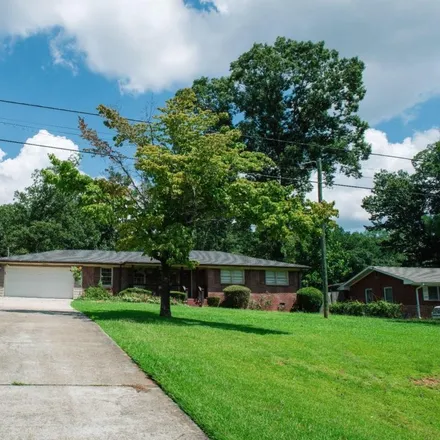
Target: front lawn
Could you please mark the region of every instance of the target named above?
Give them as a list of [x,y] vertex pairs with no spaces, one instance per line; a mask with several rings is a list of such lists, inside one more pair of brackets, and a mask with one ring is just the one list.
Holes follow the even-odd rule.
[[173,307],[173,319],[158,318],[158,305],[75,301],[73,306],[92,318],[198,423],[211,439],[223,440],[362,439],[418,439],[440,439],[440,326],[427,322],[402,322],[379,319],[336,316],[327,321],[317,315],[246,311],[207,308]]

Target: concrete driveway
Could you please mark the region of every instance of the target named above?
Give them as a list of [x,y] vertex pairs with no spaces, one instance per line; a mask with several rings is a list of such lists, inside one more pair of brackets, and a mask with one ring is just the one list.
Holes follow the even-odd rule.
[[198,428],[131,360],[97,325],[71,308],[69,300],[53,300],[10,298],[0,298],[0,440],[104,440],[119,439],[192,440],[207,439]]

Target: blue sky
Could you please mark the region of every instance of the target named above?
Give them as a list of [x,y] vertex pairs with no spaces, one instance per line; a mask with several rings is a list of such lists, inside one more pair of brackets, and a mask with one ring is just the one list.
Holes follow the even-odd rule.
[[[325,40],[328,46],[337,49],[344,56],[358,56],[366,62],[365,80],[368,92],[360,113],[372,125],[367,137],[375,152],[412,156],[440,137],[438,116],[440,107],[440,59],[436,42],[440,36],[438,22],[440,7],[435,0],[426,0],[419,6],[403,6],[399,0],[364,2],[357,0],[317,0],[313,9],[306,0],[253,0],[206,0],[203,11],[193,7],[201,3],[195,0],[190,8],[181,0],[101,0],[89,1],[45,0],[40,2],[4,0],[0,2],[0,98],[91,111],[99,104],[114,106],[124,115],[133,118],[143,118],[150,105],[160,106],[180,87],[191,84],[192,80],[202,75],[217,76],[227,72],[229,63],[256,42],[272,42],[278,34],[297,39]],[[0,103],[0,138],[62,146],[86,146],[78,135],[76,115]],[[0,142],[0,203],[10,202],[14,191],[29,184],[32,168],[47,165],[46,152]],[[357,230],[367,223],[367,215],[359,206],[367,191],[336,188],[327,192],[327,198],[335,200],[340,212],[340,224]],[[336,182],[371,186],[373,173],[381,168],[412,170],[409,162],[373,158],[364,164],[364,178],[357,181],[340,176]],[[104,164],[102,159],[85,157],[81,169],[92,175],[101,174]],[[87,121],[95,128],[104,130],[99,118],[87,117]]]

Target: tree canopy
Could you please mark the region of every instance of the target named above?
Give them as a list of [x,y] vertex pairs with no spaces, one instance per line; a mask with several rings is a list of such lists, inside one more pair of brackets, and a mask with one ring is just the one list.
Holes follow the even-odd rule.
[[[335,213],[331,205],[306,202],[295,194],[295,187],[286,187],[273,180],[261,182],[255,179],[254,175],[264,169],[274,167],[272,160],[262,153],[248,151],[242,142],[240,130],[219,124],[225,116],[199,106],[194,92],[188,89],[180,91],[161,111],[155,122],[148,124],[131,124],[114,110],[101,106],[98,110],[105,120],[105,125],[116,132],[114,145],[100,139],[96,131],[89,128],[84,121],[79,121],[83,137],[90,142],[92,151],[99,155],[109,157],[114,166],[107,179],[95,179],[81,174],[72,163],[59,161],[53,157],[53,171],[45,173],[47,180],[65,190],[82,188],[82,201],[87,211],[101,219],[108,215],[119,218],[120,248],[137,249],[160,261],[162,270],[161,316],[170,316],[169,285],[169,272],[172,265],[196,265],[189,256],[201,231],[214,228],[218,225],[239,223],[265,236],[267,241],[282,236],[295,241],[313,232],[322,221]],[[135,147],[134,161],[124,155],[120,148],[127,144]]]
[[359,105],[366,93],[363,83],[364,64],[357,58],[341,58],[337,51],[326,48],[324,43],[299,42],[279,37],[274,45],[257,44],[231,64],[230,76],[210,79],[205,77],[195,81],[193,87],[201,107],[226,114],[218,123],[237,127],[241,130],[245,144],[250,151],[263,152],[277,164],[275,169],[267,170],[267,174],[281,178],[282,183],[288,184],[294,181],[297,189],[310,190],[309,178],[316,165],[317,158],[321,156],[327,183],[331,184],[337,169],[349,176],[361,177],[360,160],[368,159],[370,147],[363,137],[368,126],[358,115]]
[[66,194],[54,185],[45,181],[42,171],[35,171],[33,178],[33,184],[24,190],[15,194],[14,203],[0,206],[0,255],[6,256],[8,252],[12,254],[18,254],[49,251],[59,249],[113,249],[116,239],[116,231],[112,224],[103,224],[87,215],[81,207],[78,193]]
[[384,245],[405,255],[405,263],[417,266],[438,266],[440,262],[440,191],[440,141],[418,154],[413,160],[414,174],[402,171],[395,172],[381,171],[375,175],[374,184],[374,189],[371,196],[366,197],[363,202],[363,206],[369,214],[373,226],[368,228],[372,231],[385,231],[387,235]]

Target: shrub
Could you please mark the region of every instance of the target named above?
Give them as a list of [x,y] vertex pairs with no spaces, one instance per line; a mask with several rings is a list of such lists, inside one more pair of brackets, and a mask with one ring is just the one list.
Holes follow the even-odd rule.
[[343,305],[342,308],[342,314],[354,316],[364,316],[365,314],[365,304],[358,301],[348,301],[350,302],[346,302],[338,303]]
[[251,293],[250,289],[244,286],[238,285],[232,285],[227,287],[223,290],[224,294],[224,300],[223,305],[228,308],[245,309],[249,306],[250,294]]
[[207,300],[208,306],[213,307],[219,307],[221,299],[220,297],[208,297]]
[[375,317],[394,318],[400,318],[402,315],[401,305],[399,304],[390,303],[385,301],[377,301],[368,303],[365,307],[365,311],[366,315]]
[[184,292],[176,291],[171,291],[169,296],[177,301],[181,302],[185,302],[186,300],[186,295]]
[[323,302],[323,295],[321,291],[313,287],[305,287],[298,290],[297,295],[297,300],[296,309],[305,312],[312,313],[316,313],[320,311],[321,306]]
[[97,286],[95,287],[89,287],[87,288],[82,296],[82,299],[89,300],[108,300],[112,298],[112,297],[111,293],[101,286]]
[[272,308],[273,300],[273,296],[269,294],[265,295],[266,294],[262,295],[254,296],[254,299],[250,300],[249,305],[249,309],[254,310],[269,310]]
[[128,288],[121,291],[118,295],[121,296],[127,296],[135,294],[135,295],[139,294],[140,295],[152,295],[152,292],[149,290],[133,287],[135,288]]

